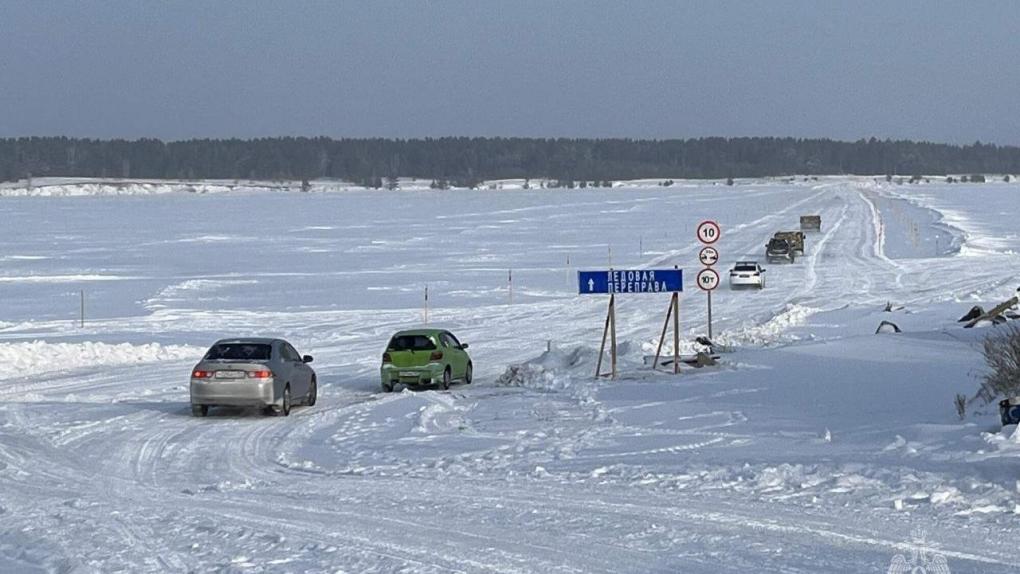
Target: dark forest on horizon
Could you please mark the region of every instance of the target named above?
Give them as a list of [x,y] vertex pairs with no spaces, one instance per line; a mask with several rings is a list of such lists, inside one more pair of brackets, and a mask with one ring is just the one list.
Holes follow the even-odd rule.
[[515,178],[550,179],[563,182],[624,180],[647,178],[718,178],[848,174],[852,175],[1013,174],[1020,172],[1020,147],[977,143],[964,145],[869,138],[852,142],[820,139],[757,137],[650,140],[634,139],[572,139],[453,137],[415,139],[295,137],[244,139],[197,139],[166,142],[156,139],[118,140],[58,137],[0,138],[0,182],[35,177],[91,177],[114,178],[304,180],[323,178],[338,179],[373,187],[398,176],[430,179],[443,185],[472,186],[483,180]]

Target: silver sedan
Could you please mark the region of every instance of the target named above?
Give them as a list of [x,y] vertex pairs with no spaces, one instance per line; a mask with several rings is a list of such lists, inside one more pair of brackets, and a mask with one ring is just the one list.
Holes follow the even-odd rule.
[[213,345],[191,372],[190,389],[192,415],[206,417],[210,406],[249,406],[260,407],[268,414],[289,415],[292,404],[314,405],[317,397],[317,383],[315,371],[308,365],[313,359],[310,355],[301,356],[289,342],[280,339],[262,338],[222,339]]

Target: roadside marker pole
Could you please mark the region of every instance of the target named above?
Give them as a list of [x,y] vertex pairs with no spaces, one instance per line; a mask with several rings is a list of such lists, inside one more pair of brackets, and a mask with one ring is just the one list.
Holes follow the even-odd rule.
[[83,288],[80,292],[80,328],[84,328],[85,324],[85,300],[84,291]]
[[509,304],[512,305],[513,303],[513,293],[512,272],[511,268],[508,272],[508,284]]
[[428,284],[426,284],[424,294],[424,301],[425,305],[424,310],[424,323],[426,327],[428,325],[429,315],[429,303],[428,288]]

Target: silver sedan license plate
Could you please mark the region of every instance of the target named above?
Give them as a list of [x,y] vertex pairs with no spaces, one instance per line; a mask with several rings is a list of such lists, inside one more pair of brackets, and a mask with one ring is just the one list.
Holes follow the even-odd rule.
[[244,371],[218,371],[216,374],[216,378],[231,379],[237,379],[242,378],[246,375]]

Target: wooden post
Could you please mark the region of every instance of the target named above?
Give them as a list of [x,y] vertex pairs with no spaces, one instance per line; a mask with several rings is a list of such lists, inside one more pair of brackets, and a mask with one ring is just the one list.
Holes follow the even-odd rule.
[[513,303],[513,293],[512,272],[511,268],[508,272],[508,282],[509,304],[512,305]]
[[966,328],[973,328],[975,325],[983,320],[991,320],[1000,315],[1008,309],[1020,303],[1020,296],[1015,296],[998,305],[984,314],[970,321],[963,326]]
[[604,377],[601,368],[605,350],[607,336],[611,338],[611,377],[615,379],[617,372],[617,351],[615,327],[615,294],[611,294],[609,305],[605,322],[596,370],[596,378]]
[[428,325],[429,315],[429,301],[428,286],[427,283],[425,287],[424,298],[424,305],[425,303],[424,312],[424,323],[426,327]]
[[611,378],[616,380],[617,374],[617,343],[616,332],[615,309],[615,295],[611,295],[610,306],[610,314],[611,320],[610,324],[611,336],[611,363],[612,369]]
[[653,363],[653,370],[658,369],[659,359],[671,317],[673,322],[673,370],[674,374],[679,374],[679,293],[673,293],[661,333],[659,342]]
[[612,307],[612,297],[611,295],[609,311],[608,309],[605,321],[597,363],[595,377],[597,378],[602,377],[601,368],[610,321],[610,315]]
[[670,319],[673,309],[673,303],[671,298],[671,300],[660,336],[659,342],[652,366],[653,370],[657,370],[660,356]]
[[679,297],[679,293],[674,293],[672,300],[673,323],[674,337],[674,374],[679,374]]

